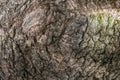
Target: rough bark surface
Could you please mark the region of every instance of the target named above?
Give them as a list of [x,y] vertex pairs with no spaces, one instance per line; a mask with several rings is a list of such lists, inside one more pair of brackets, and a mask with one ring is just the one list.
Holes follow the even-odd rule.
[[[120,21],[119,15],[116,17],[113,15],[119,13],[120,1],[118,0],[0,0],[0,80],[120,80]],[[110,10],[110,11],[104,13],[104,10]],[[112,10],[117,10],[115,11],[112,12]]]

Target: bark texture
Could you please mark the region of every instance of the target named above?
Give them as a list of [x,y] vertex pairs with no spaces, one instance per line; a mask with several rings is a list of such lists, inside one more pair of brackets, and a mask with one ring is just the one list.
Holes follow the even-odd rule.
[[120,80],[120,19],[119,14],[120,0],[0,0],[0,80]]

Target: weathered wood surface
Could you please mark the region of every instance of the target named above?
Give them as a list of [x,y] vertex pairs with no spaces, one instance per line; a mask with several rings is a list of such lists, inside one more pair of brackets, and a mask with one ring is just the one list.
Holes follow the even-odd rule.
[[[119,14],[119,10],[120,4],[119,6],[120,0],[90,0],[92,1],[86,0],[0,0],[0,80],[120,80],[120,27]],[[93,19],[91,16],[98,17]]]

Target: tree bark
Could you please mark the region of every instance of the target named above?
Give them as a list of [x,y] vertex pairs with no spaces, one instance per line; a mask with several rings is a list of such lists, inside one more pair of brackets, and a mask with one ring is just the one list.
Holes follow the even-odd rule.
[[119,61],[120,55],[120,29],[119,6],[119,0],[61,0],[0,0],[0,80],[120,80],[120,59]]

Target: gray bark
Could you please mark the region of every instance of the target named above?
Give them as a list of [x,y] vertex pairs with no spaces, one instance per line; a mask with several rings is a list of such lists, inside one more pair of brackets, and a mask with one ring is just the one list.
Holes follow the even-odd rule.
[[[109,9],[117,9],[119,13],[119,0],[99,0],[59,0],[0,0],[0,80],[120,80],[120,59],[119,61],[120,55],[120,27],[119,20],[116,19],[117,23],[113,23],[112,28],[109,27],[112,22],[107,23],[106,27],[100,25],[99,29],[99,23],[95,26],[97,20],[93,20],[90,16],[93,12],[97,12],[98,10]],[[112,20],[115,17],[111,17]]]

